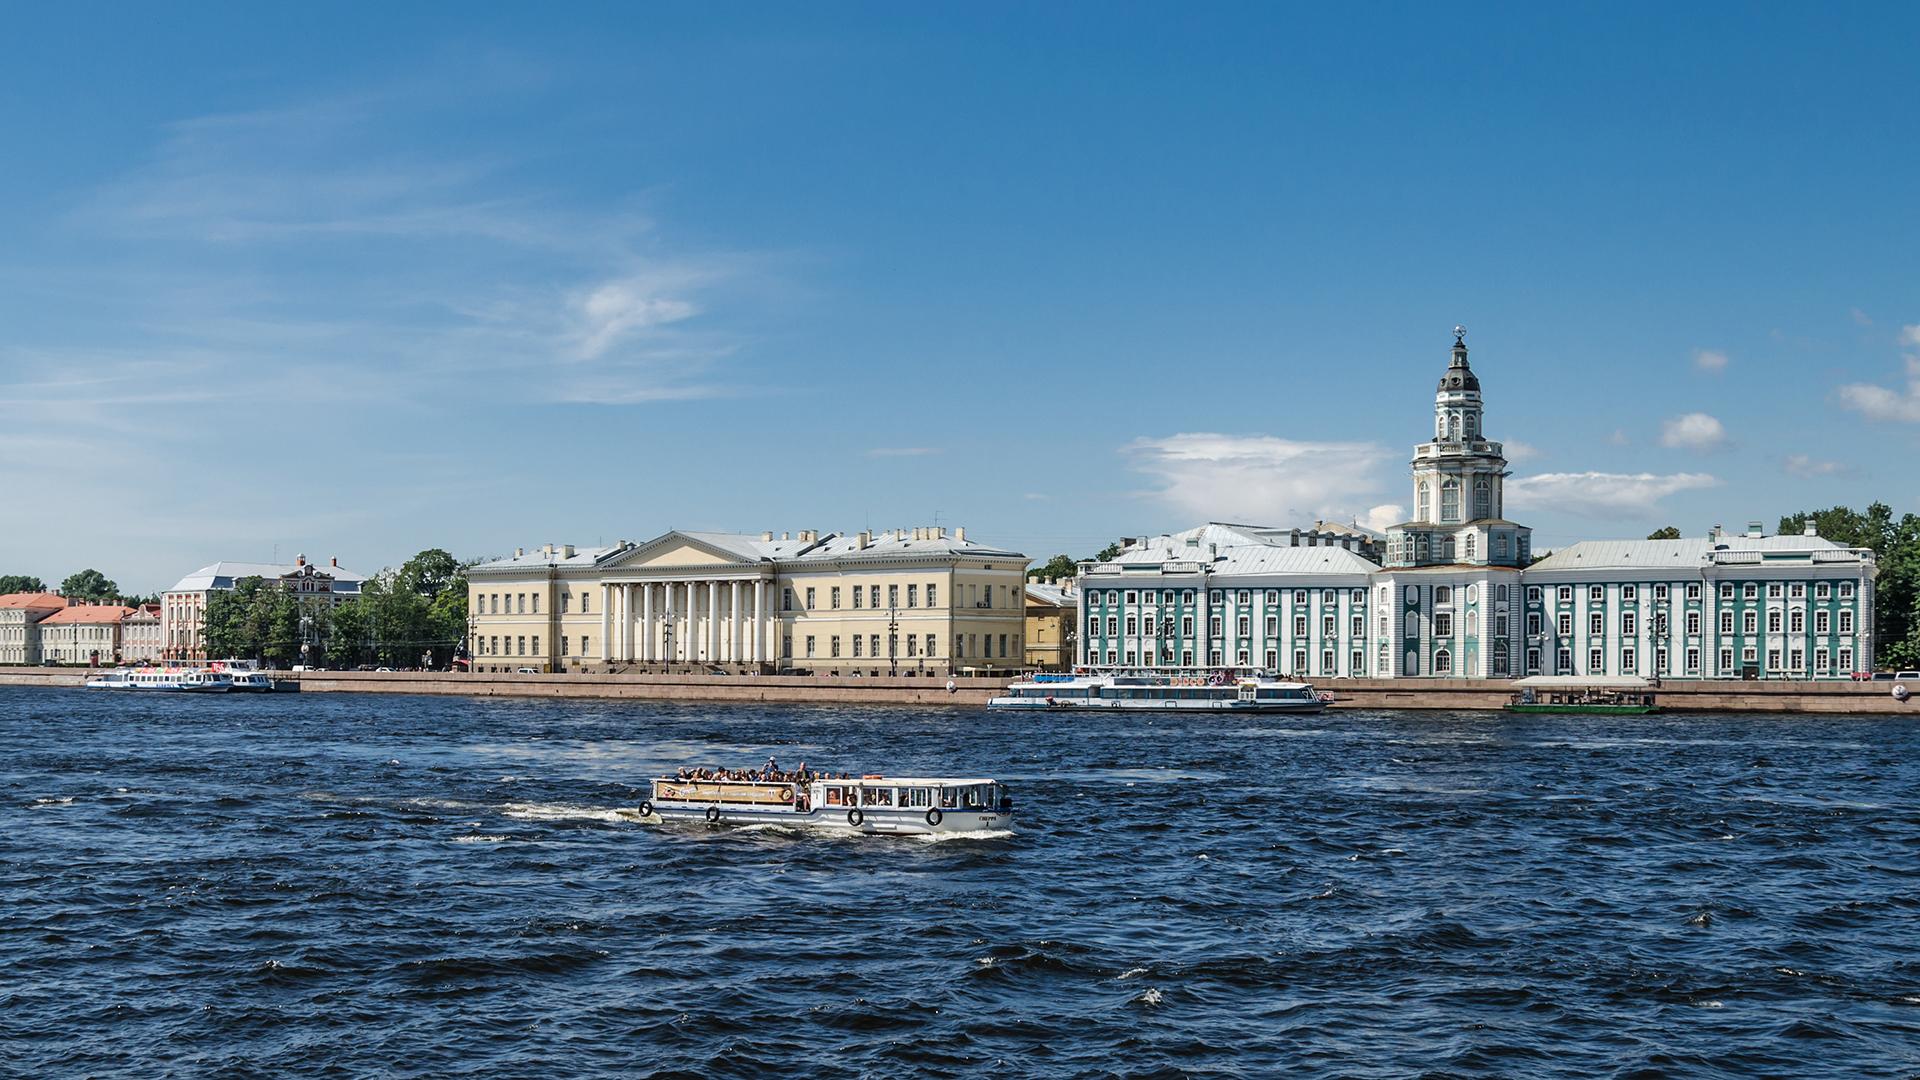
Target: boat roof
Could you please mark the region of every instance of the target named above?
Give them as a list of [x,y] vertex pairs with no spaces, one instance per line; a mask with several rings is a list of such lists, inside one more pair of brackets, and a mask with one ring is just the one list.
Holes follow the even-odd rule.
[[[884,786],[965,786],[1000,783],[990,778],[864,776],[855,778],[837,779],[826,777],[816,777],[815,781],[837,786],[861,785]],[[785,780],[733,780],[717,779],[688,781],[675,777],[659,777],[662,781],[680,783],[705,783],[791,786],[794,782]]]
[[1522,688],[1546,689],[1651,689],[1654,685],[1645,678],[1630,676],[1535,675],[1517,680],[1511,685]]

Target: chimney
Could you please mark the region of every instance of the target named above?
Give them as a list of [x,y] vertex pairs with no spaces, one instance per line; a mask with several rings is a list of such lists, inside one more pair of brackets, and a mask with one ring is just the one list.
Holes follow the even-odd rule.
[[561,546],[561,553],[563,558],[572,558],[576,553],[575,545],[567,544]]
[[955,530],[955,539],[957,542],[966,543],[966,531],[964,527],[957,527]]
[[330,565],[335,568],[339,567],[337,556],[330,558]]
[[780,537],[781,541],[785,541],[790,539],[789,532],[787,531],[782,531]]
[[1723,525],[1716,523],[1711,527],[1708,538],[1716,542],[1723,537]]
[[1758,521],[1749,521],[1746,534],[1748,538],[1760,538],[1764,536],[1763,522]]
[[295,567],[305,567],[306,562],[304,554],[298,554],[296,558]]
[[525,554],[524,548],[516,547],[515,552],[515,558],[523,557]]
[[542,553],[550,559],[554,553],[554,546],[550,543],[543,546]]
[[762,542],[771,542],[773,539],[773,534],[770,530],[762,532],[761,537]]
[[1816,522],[1810,518],[1806,522],[1803,529],[1803,536],[1810,537],[1816,537],[1819,535]]
[[946,530],[944,526],[935,528],[935,539],[940,540],[946,540]]
[[872,537],[870,532],[863,531],[857,534],[856,545],[856,550],[864,550],[870,546]]

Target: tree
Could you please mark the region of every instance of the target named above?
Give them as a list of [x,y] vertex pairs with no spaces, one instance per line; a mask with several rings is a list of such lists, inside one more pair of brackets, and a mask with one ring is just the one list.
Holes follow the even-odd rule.
[[59,592],[68,599],[82,599],[98,603],[116,598],[120,591],[117,585],[95,569],[89,568],[71,575],[62,583]]
[[1028,577],[1049,581],[1075,577],[1078,572],[1077,563],[1069,556],[1059,553],[1043,565],[1028,571]]
[[464,567],[448,552],[438,548],[424,550],[402,564],[397,576],[398,586],[430,600],[436,599],[448,588],[457,583],[464,592],[465,582]]
[[47,592],[46,584],[38,577],[27,575],[0,575],[0,595],[15,593]]
[[1110,544],[1096,555],[1096,560],[1100,562],[1108,562],[1118,557],[1121,553],[1123,549],[1119,543],[1115,542]]
[[1820,537],[1844,546],[1870,549],[1875,554],[1877,571],[1874,592],[1876,660],[1879,668],[1909,668],[1920,664],[1920,517],[1908,512],[1896,520],[1889,505],[1875,501],[1864,513],[1840,506],[1781,517],[1778,532],[1784,535],[1800,534],[1811,521]]
[[1682,538],[1682,534],[1677,527],[1670,525],[1654,531],[1648,535],[1647,540],[1677,540]]

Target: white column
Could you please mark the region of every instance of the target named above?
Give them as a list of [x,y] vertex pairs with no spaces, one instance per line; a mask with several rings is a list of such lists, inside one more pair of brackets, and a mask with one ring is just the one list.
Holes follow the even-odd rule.
[[611,662],[612,653],[609,648],[612,626],[611,616],[612,592],[610,587],[604,584],[600,588],[601,625],[600,642],[600,655],[603,662]]
[[707,653],[704,659],[710,662],[719,660],[719,580],[708,580],[707,585],[707,598],[708,612],[705,637]]
[[678,633],[677,622],[680,604],[675,594],[675,582],[663,582],[661,586],[663,607],[662,618],[662,659],[670,664],[674,659],[674,648]]
[[697,619],[697,582],[686,581],[684,587],[686,601],[683,632],[681,636],[683,658],[690,663],[697,659],[698,645],[696,638],[698,624]]
[[754,583],[753,597],[752,632],[752,660],[756,663],[766,662],[765,639],[765,609],[766,583],[764,579],[756,579]]
[[738,579],[730,582],[730,615],[728,640],[729,646],[729,660],[736,663],[741,662],[742,640],[742,584]]
[[653,661],[656,648],[654,634],[653,583],[640,584],[642,609],[642,622],[640,636],[640,660],[649,662]]

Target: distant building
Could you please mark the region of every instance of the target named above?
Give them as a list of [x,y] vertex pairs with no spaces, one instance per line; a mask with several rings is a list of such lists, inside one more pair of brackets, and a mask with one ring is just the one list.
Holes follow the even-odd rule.
[[80,604],[66,607],[52,613],[39,622],[40,643],[43,659],[62,664],[111,665],[120,662],[121,621],[136,610],[125,606]]
[[164,640],[160,604],[149,604],[134,609],[122,619],[120,657],[122,663],[137,663],[161,659]]
[[968,540],[964,529],[926,527],[871,534],[670,532],[638,545],[626,541],[604,548],[547,547],[469,568],[470,651],[475,670],[510,671],[523,666],[544,670],[610,665],[646,670],[676,666],[764,672],[808,671],[846,675],[1017,669],[1024,664],[1024,555]]
[[163,655],[167,658],[206,659],[202,637],[207,602],[214,593],[233,590],[239,581],[256,576],[299,597],[332,605],[359,596],[365,577],[340,567],[336,558],[326,565],[309,564],[302,554],[291,564],[268,564],[222,561],[202,568],[186,576],[163,594],[161,608]]
[[1075,662],[1074,640],[1077,602],[1073,594],[1073,583],[1070,579],[1060,583],[1029,582],[1026,587],[1025,663],[1028,668],[1055,671],[1069,669]]
[[1457,328],[1449,362],[1434,393],[1433,438],[1416,446],[1412,461],[1413,515],[1380,538],[1367,530],[1318,522],[1308,531],[1213,523],[1181,533],[1131,540],[1113,561],[1081,564],[1079,657],[1085,663],[1131,666],[1253,666],[1304,677],[1370,676],[1488,678],[1533,674],[1678,678],[1843,678],[1871,665],[1875,556],[1816,536],[1767,536],[1757,521],[1740,537],[1716,528],[1703,539],[1581,542],[1532,563],[1532,529],[1504,517],[1505,448],[1485,435],[1481,382],[1469,365],[1463,330]]
[[42,661],[41,640],[38,625],[48,617],[68,606],[66,598],[51,592],[32,592],[0,595],[0,665],[37,665]]

